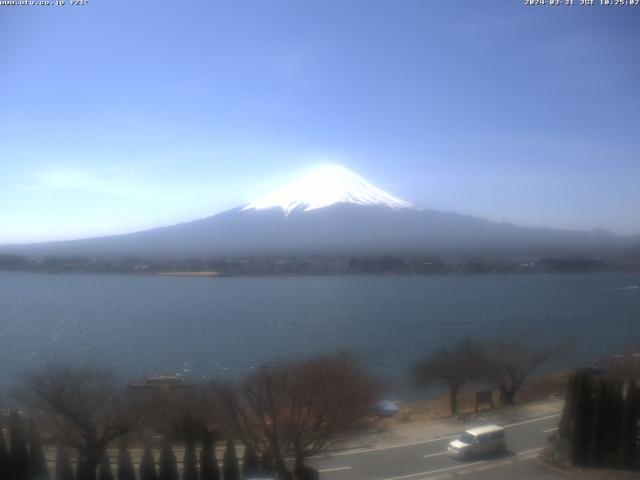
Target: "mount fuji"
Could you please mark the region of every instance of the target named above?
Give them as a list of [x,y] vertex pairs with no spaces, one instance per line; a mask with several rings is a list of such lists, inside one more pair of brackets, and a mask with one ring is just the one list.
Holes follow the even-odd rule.
[[264,210],[272,208],[281,208],[286,215],[295,210],[302,210],[307,212],[337,204],[351,204],[386,207],[391,209],[410,208],[416,208],[411,204],[377,188],[356,174],[339,165],[327,165],[319,168],[291,183],[246,205],[242,210]]
[[382,254],[399,255],[480,255],[552,255],[609,253],[639,243],[637,237],[624,237],[601,231],[588,232],[525,227],[507,223],[498,223],[475,217],[424,208],[396,197],[374,186],[356,174],[341,166],[331,165],[321,167],[285,186],[242,206],[200,220],[128,234],[88,239],[37,244],[4,246],[0,252],[33,256],[55,255],[60,256],[185,258],[189,257]]

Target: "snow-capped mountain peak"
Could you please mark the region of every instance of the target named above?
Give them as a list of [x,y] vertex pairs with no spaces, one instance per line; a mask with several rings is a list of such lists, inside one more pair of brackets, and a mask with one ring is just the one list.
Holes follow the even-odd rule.
[[339,165],[326,165],[316,169],[283,187],[257,199],[245,206],[242,210],[261,210],[273,208],[280,208],[287,214],[296,209],[302,209],[308,211],[325,207],[338,203],[350,203],[362,205],[369,205],[382,206],[394,209],[407,208],[417,208],[410,203],[396,197],[374,186],[358,175]]

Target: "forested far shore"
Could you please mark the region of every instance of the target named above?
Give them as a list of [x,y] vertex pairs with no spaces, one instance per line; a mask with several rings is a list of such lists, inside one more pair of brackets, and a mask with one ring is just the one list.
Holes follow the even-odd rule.
[[0,271],[16,271],[54,273],[111,273],[149,275],[199,276],[244,275],[331,275],[354,274],[502,274],[525,273],[587,273],[610,272],[640,273],[640,255],[617,256],[604,258],[567,256],[563,257],[480,257],[448,258],[436,256],[397,256],[387,255],[345,256],[275,257],[154,259],[130,257],[124,258],[96,258],[79,256],[34,258],[8,254],[0,254]]

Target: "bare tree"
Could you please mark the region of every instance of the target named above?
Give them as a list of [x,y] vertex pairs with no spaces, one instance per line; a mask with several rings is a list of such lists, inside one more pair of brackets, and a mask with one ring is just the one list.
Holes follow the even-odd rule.
[[297,463],[301,464],[305,456],[318,454],[325,451],[354,433],[363,430],[371,420],[371,410],[379,396],[380,390],[379,385],[362,372],[357,366],[355,359],[348,355],[331,356],[327,355],[317,357],[309,361],[293,366],[291,370],[288,397],[289,424],[285,425],[288,436],[293,443],[294,453]]
[[129,432],[140,416],[127,397],[124,387],[109,370],[90,367],[76,367],[61,365],[53,365],[28,375],[19,396],[32,415],[37,416],[60,441],[78,449],[77,480],[95,480],[97,468],[108,444]]
[[199,441],[206,433],[217,434],[219,420],[218,409],[216,403],[219,397],[220,385],[209,380],[208,382],[193,383],[171,388],[152,388],[137,392],[136,397],[143,404],[146,413],[145,420],[145,425],[169,440],[176,439],[187,443]]
[[152,429],[168,438],[178,439],[185,442],[194,442],[202,437],[207,432],[216,427],[217,419],[215,402],[217,397],[218,386],[213,383],[203,383],[199,384],[191,384],[187,387],[163,390],[155,389],[147,392],[142,401],[147,412],[146,422]]
[[373,406],[378,398],[379,385],[362,372],[352,356],[344,354],[318,356],[301,362],[289,362],[270,367],[263,367],[246,379],[238,389],[226,391],[223,396],[222,405],[231,430],[256,451],[268,455],[274,459],[276,469],[283,475],[287,475],[285,457],[294,456],[297,465],[301,466],[306,456],[321,453],[366,426]]
[[458,395],[460,388],[472,380],[478,378],[481,374],[479,361],[482,357],[482,347],[478,342],[464,338],[450,347],[443,346],[415,365],[413,373],[417,383],[424,386],[438,384],[445,386],[448,390],[450,398],[450,413],[455,416],[458,412]]
[[550,343],[537,340],[531,335],[524,334],[517,336],[507,336],[488,342],[485,346],[481,365],[484,372],[483,376],[500,390],[501,400],[505,405],[514,405],[517,394],[536,369],[553,360],[561,358],[571,346],[571,341],[563,340]]

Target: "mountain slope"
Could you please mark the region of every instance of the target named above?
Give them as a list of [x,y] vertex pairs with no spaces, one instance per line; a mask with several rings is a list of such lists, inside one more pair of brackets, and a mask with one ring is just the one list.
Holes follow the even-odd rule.
[[342,167],[324,167],[247,205],[196,221],[124,235],[63,242],[3,247],[0,252],[37,256],[45,255],[107,257],[205,257],[279,255],[426,254],[556,255],[577,254],[603,254],[632,245],[634,239],[601,232],[587,232],[521,227],[511,224],[497,223],[474,217],[420,208],[380,190]]
[[344,254],[531,254],[537,255],[603,253],[627,246],[624,237],[603,236],[595,233],[519,227],[511,224],[500,224],[473,217],[430,210],[405,209],[395,210],[380,207],[342,203],[311,211],[294,210],[287,215],[277,208],[255,211],[235,209],[198,221],[131,234],[83,240],[9,247],[2,250],[28,255],[73,255],[107,257],[140,256],[164,257]]

